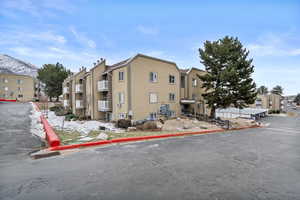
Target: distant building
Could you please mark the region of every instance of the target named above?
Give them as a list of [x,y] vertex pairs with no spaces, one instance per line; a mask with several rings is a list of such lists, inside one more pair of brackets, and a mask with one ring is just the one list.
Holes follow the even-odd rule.
[[285,110],[284,99],[281,95],[273,94],[268,94],[264,95],[258,95],[256,100],[254,104],[250,105],[250,107],[255,108],[261,108],[276,111],[281,111]]
[[0,76],[0,98],[7,99],[22,101],[32,101],[38,98],[38,84],[36,80],[32,77],[27,75],[9,74],[1,73]]

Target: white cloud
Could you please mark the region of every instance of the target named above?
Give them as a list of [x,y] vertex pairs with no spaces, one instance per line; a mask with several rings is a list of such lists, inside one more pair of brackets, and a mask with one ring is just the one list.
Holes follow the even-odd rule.
[[140,25],[138,27],[137,25],[137,30],[142,33],[148,35],[157,35],[159,31],[155,28],[153,27],[151,27]]
[[293,37],[289,35],[280,35],[269,34],[261,36],[256,43],[251,43],[245,46],[249,50],[252,55],[257,56],[299,56],[300,54],[300,48],[295,48],[294,46],[298,43],[296,42],[295,44]]
[[15,17],[15,15],[13,15],[16,11],[18,12],[22,12],[27,13],[35,17],[50,16],[56,16],[55,11],[58,11],[70,14],[74,12],[76,8],[74,6],[70,0],[41,0],[37,1],[33,0],[2,0],[1,5],[2,9],[0,10],[0,14],[7,17]]
[[78,41],[78,42],[91,48],[96,48],[96,43],[92,40],[87,37],[82,33],[80,33],[75,29],[76,28],[72,26],[71,25],[70,30]]

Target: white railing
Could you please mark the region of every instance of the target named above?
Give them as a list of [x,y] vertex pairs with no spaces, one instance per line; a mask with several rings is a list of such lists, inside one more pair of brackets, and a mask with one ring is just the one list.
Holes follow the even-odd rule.
[[63,94],[68,94],[69,92],[69,87],[64,87],[63,90]]
[[99,100],[98,103],[98,111],[105,111],[103,112],[108,111],[110,110],[110,101],[106,100]]
[[63,103],[64,107],[68,107],[69,105],[69,101],[68,100],[64,100]]
[[83,101],[81,100],[76,100],[75,105],[75,106],[77,109],[85,107],[83,105]]
[[107,91],[108,89],[108,80],[100,80],[102,81],[98,81],[98,91]]
[[75,93],[79,93],[83,92],[83,85],[81,84],[76,84],[75,87]]

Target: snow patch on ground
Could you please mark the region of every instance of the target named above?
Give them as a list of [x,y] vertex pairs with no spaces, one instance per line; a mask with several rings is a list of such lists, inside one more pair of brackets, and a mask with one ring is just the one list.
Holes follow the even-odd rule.
[[103,126],[104,127],[110,131],[117,132],[125,132],[123,131],[125,130],[116,128],[113,123],[106,123],[98,121],[91,120],[87,121],[64,121],[64,116],[56,116],[54,112],[53,111],[49,111],[48,114],[48,121],[50,124],[50,125],[59,130],[61,130],[63,126],[63,130],[72,131],[77,131],[81,134],[83,135],[87,135],[90,131],[95,131],[99,130],[99,126]]
[[32,134],[37,136],[43,139],[45,139],[45,133],[43,127],[43,125],[42,125],[40,120],[41,112],[38,112],[35,108],[35,106],[31,101],[32,109],[30,112],[30,116],[29,116],[31,119],[31,132]]

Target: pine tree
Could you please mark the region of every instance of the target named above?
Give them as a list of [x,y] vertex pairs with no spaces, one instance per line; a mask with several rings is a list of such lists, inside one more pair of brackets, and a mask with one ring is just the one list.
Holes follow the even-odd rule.
[[204,48],[199,50],[201,62],[205,67],[207,74],[198,77],[203,81],[203,87],[206,92],[203,96],[211,110],[211,117],[214,117],[216,108],[226,108],[232,105],[238,108],[243,108],[250,104],[254,104],[257,94],[256,89],[256,85],[251,77],[251,76],[254,71],[254,67],[252,64],[252,59],[248,59],[249,52],[243,46],[240,41],[236,38],[226,36],[222,39],[215,41],[206,41],[204,44]]
[[295,104],[300,105],[300,93],[298,94],[297,95],[294,100],[294,103],[297,103]]
[[62,84],[65,78],[66,78],[71,74],[70,70],[67,70],[62,64],[58,63],[54,64],[44,64],[43,67],[38,70],[38,74],[37,78],[43,83],[45,84],[45,92],[50,99],[52,101],[52,97],[57,97],[57,101],[58,101],[58,97],[62,94]]
[[278,85],[274,87],[271,92],[273,94],[282,95],[283,93],[283,88],[280,86]]
[[264,86],[260,86],[257,90],[257,93],[261,95],[269,94],[268,93],[268,88]]

